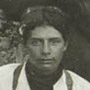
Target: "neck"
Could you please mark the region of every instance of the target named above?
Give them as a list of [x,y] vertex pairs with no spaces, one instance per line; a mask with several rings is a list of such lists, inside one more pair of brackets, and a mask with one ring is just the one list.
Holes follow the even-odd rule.
[[[30,78],[40,83],[44,82],[45,84],[53,84],[60,78],[62,74],[62,70],[63,68],[62,64],[60,64],[56,72],[55,72],[51,74],[47,75],[40,73],[38,73],[36,68],[29,62],[27,62],[26,66],[25,70],[26,68],[26,72],[27,78]],[[47,83],[47,82],[48,82],[49,83]]]

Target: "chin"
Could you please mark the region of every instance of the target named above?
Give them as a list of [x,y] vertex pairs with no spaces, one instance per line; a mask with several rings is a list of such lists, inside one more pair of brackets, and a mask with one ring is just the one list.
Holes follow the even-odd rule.
[[58,68],[54,69],[56,68],[47,67],[43,67],[45,68],[40,68],[38,69],[39,73],[42,73],[44,75],[50,75],[54,73],[57,69]]

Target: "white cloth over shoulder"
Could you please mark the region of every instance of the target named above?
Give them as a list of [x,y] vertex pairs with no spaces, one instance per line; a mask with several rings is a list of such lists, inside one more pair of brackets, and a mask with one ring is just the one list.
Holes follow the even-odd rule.
[[[0,90],[13,90],[14,74],[15,71],[20,64],[10,64],[2,66],[0,68]],[[72,90],[90,90],[90,83],[78,75],[72,72],[73,71],[66,70],[66,73],[67,71],[70,75],[72,79],[73,83]],[[25,63],[22,68],[19,76],[16,90],[31,90],[31,89],[28,83],[25,71]],[[64,70],[63,69],[63,73],[60,79],[58,80],[54,86],[54,90],[68,90],[67,83],[66,85],[67,80],[66,82],[67,79],[65,78],[67,78]]]

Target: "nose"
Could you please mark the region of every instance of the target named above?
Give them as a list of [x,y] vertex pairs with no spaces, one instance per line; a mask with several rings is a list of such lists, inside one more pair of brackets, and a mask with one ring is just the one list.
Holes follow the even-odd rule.
[[50,46],[48,42],[49,41],[44,41],[42,48],[42,54],[45,55],[49,55],[51,50],[50,51]]

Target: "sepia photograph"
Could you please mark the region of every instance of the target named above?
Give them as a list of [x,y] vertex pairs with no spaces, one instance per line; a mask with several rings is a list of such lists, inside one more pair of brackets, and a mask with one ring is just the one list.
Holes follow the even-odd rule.
[[90,36],[90,0],[0,0],[0,90],[90,90]]

